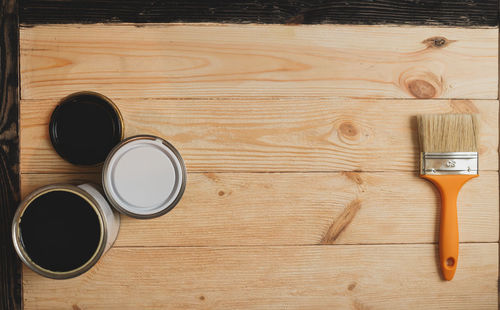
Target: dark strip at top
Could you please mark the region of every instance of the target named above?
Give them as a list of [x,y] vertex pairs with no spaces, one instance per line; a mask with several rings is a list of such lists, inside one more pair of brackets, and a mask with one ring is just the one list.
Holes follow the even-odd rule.
[[498,26],[498,0],[356,0],[276,0],[272,1],[264,0],[243,1],[189,0],[121,0],[20,0],[20,20],[22,24],[67,23],[130,22],[134,23],[187,22],[257,23],[296,24],[389,24],[471,26]]

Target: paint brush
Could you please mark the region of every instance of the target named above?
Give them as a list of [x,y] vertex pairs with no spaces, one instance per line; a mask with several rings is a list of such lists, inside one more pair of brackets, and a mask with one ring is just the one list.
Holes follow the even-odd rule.
[[439,260],[444,279],[451,280],[454,276],[458,261],[459,238],[458,233],[457,210],[457,197],[462,186],[469,180],[478,176],[478,123],[477,116],[473,114],[431,114],[417,116],[420,147],[421,151],[420,158],[420,176],[432,182],[439,190],[441,197],[440,229],[439,236]]

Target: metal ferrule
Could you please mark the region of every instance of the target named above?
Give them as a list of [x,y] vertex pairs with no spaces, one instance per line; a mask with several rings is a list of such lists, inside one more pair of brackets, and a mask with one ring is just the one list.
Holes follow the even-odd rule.
[[423,175],[478,175],[478,152],[459,152],[437,153],[427,153],[423,152],[421,155],[421,168],[420,173]]

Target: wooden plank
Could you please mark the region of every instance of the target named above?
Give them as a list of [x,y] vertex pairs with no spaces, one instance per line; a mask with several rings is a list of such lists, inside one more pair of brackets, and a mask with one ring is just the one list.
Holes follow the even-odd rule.
[[[423,113],[460,112],[479,112],[481,125],[480,170],[498,170],[498,101],[416,100],[350,100],[307,98],[178,100],[122,99],[112,98],[122,112],[125,122],[125,136],[146,133],[162,136],[178,148],[186,163],[188,171],[374,171],[416,171],[418,166],[418,148],[415,115]],[[99,167],[78,167],[65,162],[56,154],[51,145],[47,130],[51,112],[57,104],[57,100],[23,100],[21,104],[21,172],[27,173],[97,172]]]
[[[186,191],[179,205],[168,214],[156,219],[141,221],[123,216],[119,236],[115,244],[116,247],[138,246],[291,245],[406,243],[429,243],[438,241],[439,219],[439,194],[432,184],[409,172],[359,173],[350,172],[346,173],[192,173],[188,174]],[[498,174],[494,172],[483,172],[480,177],[467,183],[460,193],[458,209],[460,240],[466,242],[497,242],[499,237],[499,206]],[[22,194],[26,195],[36,188],[48,184],[78,179],[99,182],[99,174],[22,174]]]
[[360,26],[324,25],[301,27],[297,26],[263,25],[171,24],[138,26],[122,24],[118,25],[46,25],[21,29],[21,49],[22,99],[60,98],[72,92],[82,90],[94,90],[115,98],[214,97],[258,96],[331,96],[357,98],[434,98],[497,99],[498,83],[498,28],[470,29],[425,27]]
[[56,281],[40,277],[25,268],[25,309],[225,309],[455,309],[497,309],[498,255],[498,243],[485,244],[462,244],[458,269],[454,281],[446,282],[440,279],[436,258],[436,246],[430,245],[334,246],[201,248],[113,248],[92,270],[77,278],[63,281]]
[[315,0],[281,1],[268,1],[262,0],[221,2],[215,0],[179,1],[157,0],[152,3],[139,0],[131,0],[120,2],[108,0],[22,0],[21,5],[21,23],[85,23],[108,22],[209,22],[254,23],[298,23],[313,24],[317,23],[352,24],[379,24],[379,23],[443,25],[468,26],[498,25],[497,14],[498,0],[454,0],[446,1],[434,0],[412,1],[383,0],[367,1],[352,0],[336,1]]
[[18,4],[16,0],[0,0],[0,7],[0,129],[0,139],[1,143],[0,154],[0,309],[22,309],[21,265],[14,251],[11,240],[11,225],[13,216],[19,200],[19,141],[18,137],[19,113],[19,92],[18,88],[19,70],[19,62],[18,58],[19,46]]

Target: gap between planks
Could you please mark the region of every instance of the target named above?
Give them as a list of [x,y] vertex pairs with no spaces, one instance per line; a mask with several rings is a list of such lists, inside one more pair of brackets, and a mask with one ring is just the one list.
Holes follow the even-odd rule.
[[[286,245],[278,244],[267,244],[263,245],[259,244],[230,245],[184,245],[186,246],[178,245],[151,246],[145,245],[146,246],[136,245],[133,246],[129,245],[113,245],[113,248],[130,249],[145,249],[150,248],[150,249],[173,248],[211,248],[215,249],[220,248],[241,248],[264,247],[274,248],[297,247],[308,247],[323,246],[327,247],[334,246],[332,247],[339,246],[393,246],[416,245],[438,245],[438,242],[402,242],[400,243],[360,243],[338,244],[290,244]],[[463,242],[459,242],[460,245],[465,244],[498,244],[500,241],[467,241]]]
[[[354,173],[364,173],[368,174],[389,173],[394,173],[399,171],[375,170],[364,171],[362,170],[343,170],[321,171],[317,171],[313,170],[309,171],[262,171],[228,170],[208,170],[206,171],[189,171],[190,174],[205,174],[209,173],[228,174],[238,173],[247,174],[301,174],[299,173],[308,174],[314,173],[319,174],[337,174],[353,172]],[[83,171],[79,172],[76,171],[62,172],[47,171],[49,172],[22,172],[21,175],[55,175],[65,174],[70,175],[90,175],[101,174],[94,171],[87,172]],[[498,172],[499,170],[484,169],[479,172]],[[402,170],[401,172],[413,172],[418,176],[418,170]]]
[[[335,101],[345,100],[354,101],[358,100],[363,101],[383,102],[388,101],[417,102],[423,100],[418,98],[402,98],[392,97],[382,98],[360,97],[341,98],[333,96],[294,96],[284,95],[282,96],[248,96],[226,97],[203,96],[195,97],[171,97],[167,96],[163,97],[127,97],[113,96],[113,100],[118,101],[126,100],[135,101],[157,101],[161,100],[170,101],[227,101],[250,100],[257,101],[292,100],[315,100],[326,101],[324,100]],[[470,101],[478,103],[498,100],[498,98],[486,99],[477,98],[475,99],[456,97],[458,98],[440,98],[424,99],[436,102],[465,101]],[[59,98],[40,99],[26,98],[22,98],[22,101],[28,103],[32,102],[34,103],[45,100],[58,101],[64,97]]]

